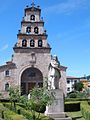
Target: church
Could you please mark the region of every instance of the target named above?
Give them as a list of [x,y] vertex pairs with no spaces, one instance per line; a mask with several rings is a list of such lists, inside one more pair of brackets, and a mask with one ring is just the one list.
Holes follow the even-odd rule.
[[[3,97],[9,96],[8,95],[8,88],[11,86],[19,86],[21,91],[21,95],[28,94],[31,89],[36,86],[41,87],[43,86],[48,76],[48,67],[50,63],[52,57],[51,52],[51,48],[48,42],[48,36],[46,31],[44,28],[44,22],[42,18],[41,17],[41,11],[40,6],[38,6],[36,7],[33,2],[32,5],[29,7],[28,5],[24,10],[24,16],[21,22],[21,30],[18,31],[17,38],[17,42],[13,48],[14,52],[10,61],[6,62],[6,64],[1,66],[0,67],[0,93],[2,93]],[[66,71],[67,67],[61,65],[60,67],[61,75],[59,88],[60,86],[62,90],[63,88],[63,91],[66,97]]]

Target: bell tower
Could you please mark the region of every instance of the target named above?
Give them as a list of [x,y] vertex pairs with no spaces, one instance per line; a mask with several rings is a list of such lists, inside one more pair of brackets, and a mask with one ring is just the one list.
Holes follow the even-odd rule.
[[32,1],[31,7],[27,6],[26,7],[24,11],[24,16],[21,22],[21,30],[19,30],[17,35],[18,41],[15,45],[14,47],[14,51],[17,52],[26,52],[24,51],[28,49],[28,50],[30,53],[33,49],[34,53],[36,51],[44,52],[45,51],[50,51],[50,47],[48,43],[47,42],[47,34],[45,29],[44,28],[44,22],[42,17],[41,19],[41,11],[40,6],[35,7],[34,1],[33,3]]

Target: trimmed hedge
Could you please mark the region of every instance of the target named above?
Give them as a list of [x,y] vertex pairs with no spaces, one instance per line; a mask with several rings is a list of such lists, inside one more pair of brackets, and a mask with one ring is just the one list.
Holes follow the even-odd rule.
[[12,111],[8,110],[9,111],[5,111],[4,114],[4,120],[26,120],[28,119],[24,118],[24,116],[20,115],[17,114]]
[[81,101],[81,107],[80,105],[81,109],[81,112],[83,116],[86,120],[90,120],[90,107],[87,101],[83,101],[82,103]]
[[[16,108],[16,113],[20,114],[24,116],[29,120],[32,120],[32,117],[30,111],[28,111],[21,107],[17,105]],[[11,104],[9,103],[3,103],[5,107],[6,107],[11,110],[14,110],[11,108]]]
[[69,112],[80,111],[80,102],[76,102],[78,101],[74,102],[65,102],[65,106],[64,109],[65,107],[65,112]]
[[[18,105],[16,107],[16,113],[20,114],[24,116],[25,116],[25,118],[29,119],[27,120],[32,120],[32,115],[30,111],[23,108]],[[51,118],[49,118],[45,116],[42,114],[40,116],[40,120],[54,120]],[[11,104],[9,103],[4,103],[4,106],[10,109],[11,109]],[[38,116],[37,112],[36,115]]]
[[90,99],[82,98],[65,98],[65,102],[76,101],[89,101]]
[[4,107],[3,104],[0,103],[0,117],[3,118],[5,119],[3,120],[26,120],[28,119],[24,118],[24,116],[16,114],[15,112],[11,111],[7,108]]

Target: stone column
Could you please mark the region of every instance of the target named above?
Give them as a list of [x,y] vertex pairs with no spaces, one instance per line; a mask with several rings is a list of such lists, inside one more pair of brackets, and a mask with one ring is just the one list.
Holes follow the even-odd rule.
[[70,117],[66,117],[66,114],[64,112],[64,97],[63,90],[61,89],[56,89],[54,90],[55,94],[55,100],[54,101],[51,105],[47,106],[46,107],[45,115],[50,117],[54,119],[55,120],[71,120],[71,118]]

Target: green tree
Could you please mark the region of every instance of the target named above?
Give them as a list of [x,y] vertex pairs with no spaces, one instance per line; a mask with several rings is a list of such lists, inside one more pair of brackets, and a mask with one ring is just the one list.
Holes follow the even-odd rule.
[[74,90],[78,91],[82,91],[83,85],[83,83],[81,82],[78,82],[74,83],[74,84],[73,88],[74,86]]
[[10,87],[9,90],[9,98],[11,102],[11,108],[15,108],[13,109],[16,110],[16,102],[20,100],[20,94],[19,87],[17,86],[13,87]]
[[[23,99],[24,101],[22,102],[27,102],[24,104],[28,107],[26,108],[30,110],[32,114],[33,120],[40,120],[40,114],[43,110],[44,113],[44,111],[46,107],[46,106],[51,104],[55,98],[54,96],[54,92],[52,91],[47,90],[49,89],[43,88],[39,88],[35,87],[34,90],[33,88],[31,92],[30,90],[30,100],[26,101],[28,100],[25,101],[24,97]],[[38,112],[38,115],[35,113]]]

